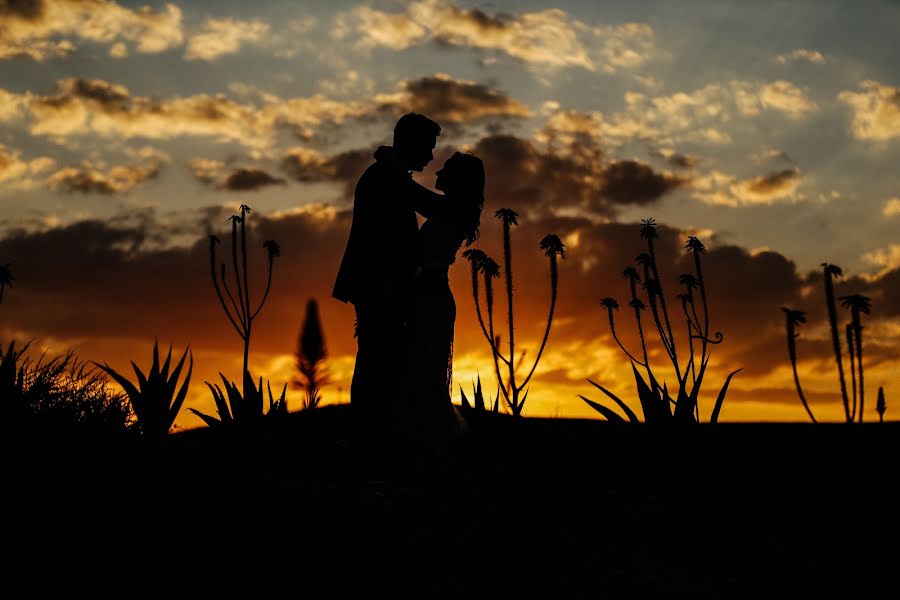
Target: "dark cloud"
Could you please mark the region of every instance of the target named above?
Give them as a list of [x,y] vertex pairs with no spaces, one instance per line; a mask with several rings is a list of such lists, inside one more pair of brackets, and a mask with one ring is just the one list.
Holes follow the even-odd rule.
[[224,183],[224,189],[231,191],[250,191],[255,190],[272,185],[282,185],[287,182],[283,179],[275,177],[261,169],[253,167],[243,167],[235,170],[228,175]]
[[413,111],[425,114],[441,123],[461,123],[475,120],[485,117],[523,117],[530,116],[527,108],[516,100],[486,84],[455,80],[443,75],[435,75],[400,83],[400,94],[392,96],[385,101],[385,105],[394,107],[397,112],[402,113]]
[[45,12],[45,2],[42,0],[4,0],[0,5],[0,17],[7,17],[7,16],[29,21],[37,21],[41,19]]
[[602,195],[617,204],[646,204],[654,202],[667,193],[687,183],[688,179],[676,176],[656,172],[648,165],[632,160],[614,161],[605,168],[603,175],[603,183],[600,189]]
[[784,191],[792,188],[796,181],[800,176],[799,170],[794,168],[777,171],[757,177],[745,182],[745,188],[750,192],[762,196],[776,195]]
[[107,195],[127,192],[144,181],[155,179],[161,171],[161,162],[153,161],[147,164],[134,166],[124,165],[116,166],[106,171],[102,171],[89,166],[63,168],[50,176],[47,184],[54,190],[72,193],[95,193]]
[[508,29],[514,21],[514,17],[510,14],[499,12],[493,15],[488,14],[478,8],[462,9],[452,5],[451,10],[455,18],[467,20],[482,30],[487,31],[502,31]]
[[280,164],[282,171],[292,179],[304,183],[309,183],[330,181],[342,184],[344,189],[344,199],[352,198],[357,180],[373,161],[375,148],[361,148],[346,151],[329,157],[324,157],[311,151],[300,149],[294,149],[287,152],[283,157]]
[[661,159],[671,166],[678,168],[691,168],[699,164],[701,160],[700,157],[674,152],[664,152],[655,150],[650,152],[651,156]]

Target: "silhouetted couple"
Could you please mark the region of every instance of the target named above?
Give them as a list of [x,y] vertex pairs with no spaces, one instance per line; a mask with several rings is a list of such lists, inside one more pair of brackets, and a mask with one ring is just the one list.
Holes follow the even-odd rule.
[[[451,401],[452,354],[456,308],[447,273],[462,244],[470,245],[477,237],[484,197],[485,175],[482,160],[470,154],[455,152],[437,172],[434,186],[443,195],[418,184],[411,176],[431,162],[441,126],[421,114],[409,113],[400,118],[395,126],[392,146],[380,146],[374,154],[374,161],[360,177],[355,190],[352,225],[332,296],[355,306],[358,351],[349,395],[358,449],[367,459],[446,464],[459,451],[465,425]],[[425,219],[420,229],[416,212]]]

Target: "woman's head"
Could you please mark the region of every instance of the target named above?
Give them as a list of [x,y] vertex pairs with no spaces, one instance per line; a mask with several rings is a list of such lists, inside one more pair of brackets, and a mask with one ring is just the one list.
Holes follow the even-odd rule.
[[484,201],[485,173],[483,162],[477,157],[471,154],[456,152],[451,156],[437,172],[435,187],[456,201],[463,204],[461,212],[466,244],[469,245],[477,239],[481,213]]
[[448,194],[455,196],[474,196],[483,197],[485,182],[485,173],[482,161],[474,155],[455,152],[436,173],[436,188]]

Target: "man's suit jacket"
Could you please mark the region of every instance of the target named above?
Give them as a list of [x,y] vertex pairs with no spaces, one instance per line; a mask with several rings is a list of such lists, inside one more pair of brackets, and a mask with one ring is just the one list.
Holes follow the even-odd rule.
[[390,300],[404,302],[409,299],[416,263],[415,251],[418,228],[416,210],[427,216],[427,205],[443,198],[417,184],[402,166],[390,146],[381,146],[375,154],[375,162],[369,166],[360,178],[355,189],[352,223],[346,247],[331,295],[342,302],[357,303],[372,298],[377,294],[390,296]]

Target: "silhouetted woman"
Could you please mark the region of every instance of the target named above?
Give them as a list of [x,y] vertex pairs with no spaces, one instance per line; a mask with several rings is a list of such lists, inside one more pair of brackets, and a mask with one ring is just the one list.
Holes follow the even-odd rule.
[[448,271],[462,245],[470,245],[477,239],[484,200],[485,173],[482,161],[473,155],[457,152],[447,160],[436,174],[435,188],[444,193],[444,198],[432,209],[419,231],[417,242],[418,265],[414,288],[413,304],[409,326],[413,373],[410,413],[415,441],[426,459],[436,459],[440,462],[451,459],[458,449],[464,423],[451,401],[453,343],[456,306],[449,284]]

